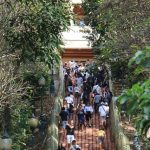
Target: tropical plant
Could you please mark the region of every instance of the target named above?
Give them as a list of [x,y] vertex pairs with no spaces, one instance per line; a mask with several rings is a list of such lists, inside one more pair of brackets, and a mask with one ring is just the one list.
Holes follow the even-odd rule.
[[[113,0],[109,1],[101,0],[85,0],[83,4],[86,16],[86,23],[92,27],[93,31],[91,35],[90,39],[93,43],[93,50],[96,56],[96,61],[99,61],[99,63],[106,63],[111,65],[112,74],[116,77],[118,72],[125,72],[120,78],[125,78],[126,73],[133,71],[128,69],[127,65],[129,60],[133,55],[137,51],[134,46],[138,46],[142,50],[148,42],[149,44],[149,38],[148,33],[150,26],[149,27],[150,6],[150,2],[146,0],[140,1],[134,1],[128,0],[124,1],[120,0]],[[124,67],[119,71],[120,67],[120,61]],[[115,66],[113,65],[115,62]],[[131,79],[132,81],[132,76]]]
[[137,66],[141,68],[140,74],[141,72],[143,73],[144,71],[145,77],[146,75],[145,79],[141,80],[137,83],[133,85],[131,89],[129,89],[125,90],[119,98],[120,105],[121,104],[127,103],[128,107],[127,108],[127,112],[132,115],[134,115],[133,119],[135,123],[137,131],[139,131],[141,135],[145,135],[146,132],[150,126],[150,81],[149,77],[150,67],[150,49],[148,45],[144,50],[140,51],[139,50],[131,60],[130,58],[129,66],[134,65],[134,68],[136,64],[136,66],[135,70],[137,70]]

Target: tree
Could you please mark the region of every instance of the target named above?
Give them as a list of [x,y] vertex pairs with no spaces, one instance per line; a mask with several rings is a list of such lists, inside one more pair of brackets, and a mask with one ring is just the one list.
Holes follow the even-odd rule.
[[61,47],[62,43],[61,34],[67,27],[69,23],[70,14],[69,13],[69,5],[63,1],[45,0],[38,0],[34,1],[26,0],[17,0],[15,1],[10,1],[4,2],[3,7],[4,5],[4,10],[8,10],[7,16],[3,18],[3,25],[2,23],[3,31],[3,35],[5,42],[5,46],[3,50],[4,54],[15,54],[17,58],[17,64],[33,62],[37,61],[43,62],[50,66],[54,59],[58,64],[60,57],[59,51],[62,51]]
[[[141,1],[137,1],[127,0],[126,1],[118,0],[107,1],[103,0],[95,0],[93,1],[89,0],[85,0],[83,4],[84,9],[87,16],[86,20],[87,24],[92,27],[93,31],[90,38],[93,42],[93,49],[96,55],[96,59],[100,63],[104,63],[115,64],[115,69],[112,65],[112,71],[116,72],[124,72],[124,75],[132,71],[128,69],[127,65],[129,60],[133,55],[136,51],[135,46],[138,46],[142,50],[148,42],[149,44],[149,39],[148,32],[150,27],[148,21],[149,23],[150,9],[150,2],[146,0]],[[127,64],[122,68],[125,70],[119,70],[121,64]],[[120,77],[123,78],[125,77]],[[117,67],[117,71],[116,70]]]
[[[28,121],[29,117],[31,117],[31,108],[29,100],[34,98],[28,94],[33,93],[33,87],[31,83],[27,83],[22,73],[26,72],[31,71],[30,78],[33,74],[36,79],[36,84],[39,77],[35,72],[38,71],[39,75],[45,73],[45,68],[49,70],[54,62],[58,64],[59,62],[62,42],[61,35],[62,31],[66,30],[69,23],[70,16],[69,9],[69,5],[66,1],[58,0],[8,0],[6,1],[0,1],[0,37],[1,35],[0,44],[0,79],[1,83],[0,88],[0,128],[2,133],[3,127],[3,122],[6,122],[3,115],[7,110],[5,106],[8,106],[11,113],[7,117],[7,118],[11,117],[10,126],[8,126],[10,132],[9,132],[13,140],[13,144],[12,149],[17,150],[24,149],[28,149],[28,145],[26,143],[30,136],[31,132],[29,128]],[[40,71],[35,67],[44,65],[44,66]],[[36,71],[30,69],[34,67]],[[45,77],[49,77],[48,72]]]
[[96,60],[99,63],[105,63],[111,65],[112,75],[117,79],[125,79],[125,83],[130,83],[119,98],[119,102],[122,104],[127,103],[127,112],[132,115],[137,130],[140,134],[145,136],[146,131],[150,126],[150,106],[149,108],[150,102],[149,96],[150,90],[149,70],[150,64],[150,57],[149,44],[150,38],[149,34],[150,26],[150,1],[144,0],[124,0],[126,1],[118,0],[92,0],[85,0],[83,4],[84,9],[87,16],[86,19],[86,23],[92,27],[93,31],[90,38],[93,42],[93,50],[96,55]]
[[30,130],[27,121],[31,114],[31,108],[29,104],[28,99],[21,99],[26,95],[27,97],[27,91],[28,91],[30,87],[26,84],[18,73],[15,77],[13,73],[14,71],[14,66],[12,62],[11,61],[13,60],[12,56],[2,56],[4,57],[0,57],[0,105],[0,133],[2,133],[6,128],[9,133],[10,134],[13,141],[13,144],[12,149],[16,150],[17,149],[23,149],[27,146],[24,144],[30,134]]

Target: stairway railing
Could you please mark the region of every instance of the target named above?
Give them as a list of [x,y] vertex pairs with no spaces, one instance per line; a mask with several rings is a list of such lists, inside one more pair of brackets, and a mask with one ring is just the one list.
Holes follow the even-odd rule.
[[54,102],[54,106],[50,116],[50,120],[48,130],[46,142],[45,150],[57,150],[58,146],[59,138],[58,131],[59,117],[59,113],[62,105],[64,93],[64,85],[63,74],[63,70],[60,66],[59,78],[57,79],[59,83],[59,86],[57,90],[57,94],[54,96],[53,97]]
[[[116,104],[115,96],[114,98],[113,96],[110,106],[110,125],[111,135],[114,140],[116,148],[116,150],[130,150],[130,144],[128,139],[124,133],[123,134],[123,130],[120,124],[120,122],[118,110]],[[107,66],[108,73],[109,79],[109,86],[111,91],[113,92],[112,78],[111,71],[110,67]]]

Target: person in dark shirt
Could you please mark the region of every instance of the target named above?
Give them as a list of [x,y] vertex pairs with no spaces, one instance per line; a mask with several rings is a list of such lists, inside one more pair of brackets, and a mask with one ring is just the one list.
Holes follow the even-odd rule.
[[67,144],[69,150],[71,143],[75,138],[74,133],[75,129],[73,120],[71,120],[69,125],[69,122],[66,126],[66,130],[67,140]]
[[85,107],[84,106],[84,110],[86,121],[88,126],[91,127],[92,116],[93,112],[93,108],[91,103],[89,101]]
[[82,132],[83,129],[84,124],[85,126],[85,116],[84,109],[82,107],[82,105],[81,105],[77,112],[78,117],[78,121],[79,129],[81,129]]
[[98,111],[99,105],[102,98],[101,98],[100,94],[96,92],[94,96],[94,109],[96,114]]
[[68,115],[69,115],[67,111],[66,112],[65,107],[62,107],[62,109],[59,115],[60,115],[62,124],[62,127],[65,131],[66,127],[68,120]]

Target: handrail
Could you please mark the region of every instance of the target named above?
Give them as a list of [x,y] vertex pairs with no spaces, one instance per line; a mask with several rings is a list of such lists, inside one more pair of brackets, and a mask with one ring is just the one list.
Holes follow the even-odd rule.
[[[123,134],[123,130],[120,124],[118,109],[117,109],[115,97],[113,97],[110,105],[110,125],[111,135],[114,140],[116,148],[116,150],[130,150],[130,144],[128,139],[124,133]],[[111,76],[112,78],[111,71],[111,70],[109,66],[106,66],[108,71],[109,83],[109,85],[110,91],[114,92],[113,91],[113,86]]]
[[58,81],[59,79],[59,87],[57,95],[54,97],[53,98],[53,99],[55,103],[54,102],[54,107],[52,111],[50,116],[50,120],[48,129],[48,133],[47,137],[45,150],[57,150],[58,146],[58,141],[59,143],[58,139],[59,139],[58,131],[59,117],[59,113],[62,105],[64,93],[63,91],[64,91],[63,75],[63,71],[61,67],[60,68],[59,77]]

